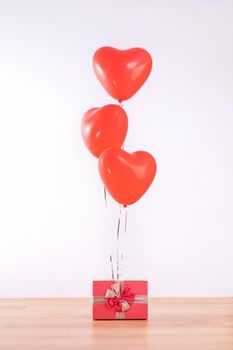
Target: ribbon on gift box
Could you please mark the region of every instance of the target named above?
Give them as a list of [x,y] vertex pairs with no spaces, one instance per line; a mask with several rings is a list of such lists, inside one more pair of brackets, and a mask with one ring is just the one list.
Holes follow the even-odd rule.
[[134,295],[136,294],[131,292],[131,287],[124,284],[124,281],[118,281],[112,285],[110,289],[107,289],[105,296],[94,296],[93,299],[93,303],[96,304],[102,304],[106,303],[107,307],[112,308],[113,308],[116,314],[116,319],[125,319],[125,312],[126,312],[131,308],[131,304],[134,303],[141,303],[146,304],[148,301],[147,295]]

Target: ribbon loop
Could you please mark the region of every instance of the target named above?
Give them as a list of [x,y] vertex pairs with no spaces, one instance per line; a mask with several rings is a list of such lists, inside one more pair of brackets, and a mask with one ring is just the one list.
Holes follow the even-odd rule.
[[105,297],[106,301],[106,303],[110,308],[114,308],[114,311],[119,313],[128,311],[131,307],[131,303],[135,300],[135,294],[131,293],[131,289],[129,286],[123,285],[123,281],[117,281],[115,284],[111,285],[111,289],[107,289]]

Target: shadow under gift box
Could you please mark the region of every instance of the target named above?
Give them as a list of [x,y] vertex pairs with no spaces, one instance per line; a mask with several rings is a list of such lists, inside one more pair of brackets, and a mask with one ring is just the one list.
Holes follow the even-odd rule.
[[121,281],[107,280],[105,281],[93,281],[93,320],[113,320],[124,319],[128,320],[137,319],[144,319],[144,320],[148,318],[148,281],[127,280]]

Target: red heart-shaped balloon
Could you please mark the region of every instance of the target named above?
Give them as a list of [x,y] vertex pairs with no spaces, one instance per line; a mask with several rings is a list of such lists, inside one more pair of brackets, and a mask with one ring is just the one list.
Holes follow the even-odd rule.
[[133,96],[140,88],[143,85],[150,73],[152,68],[152,59],[149,53],[145,49],[139,48],[133,48],[126,50],[120,50],[110,47],[102,47],[95,52],[93,59],[93,68],[98,79],[107,92],[115,99],[122,101],[126,100]]
[[113,147],[120,147],[124,142],[127,133],[128,125],[128,120],[127,115],[123,108],[117,105],[110,104],[99,108],[93,108],[87,111],[84,115],[82,120],[81,129],[82,135],[85,143],[90,152],[97,158],[105,149]]
[[132,153],[131,154],[119,148],[105,150],[99,157],[99,171],[103,182],[108,191],[115,200],[121,204],[126,205],[132,204],[140,199],[150,186],[156,174],[156,161],[150,153],[144,151],[140,151]]

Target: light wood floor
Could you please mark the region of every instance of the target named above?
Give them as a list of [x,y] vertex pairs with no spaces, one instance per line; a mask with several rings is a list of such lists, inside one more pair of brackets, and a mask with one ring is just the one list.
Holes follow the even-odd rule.
[[91,299],[0,299],[0,350],[56,350],[88,350],[92,349],[99,350],[126,350],[131,349],[140,350],[144,349],[159,350],[233,350],[233,298],[156,298],[149,301],[149,321],[92,321],[91,308]]

